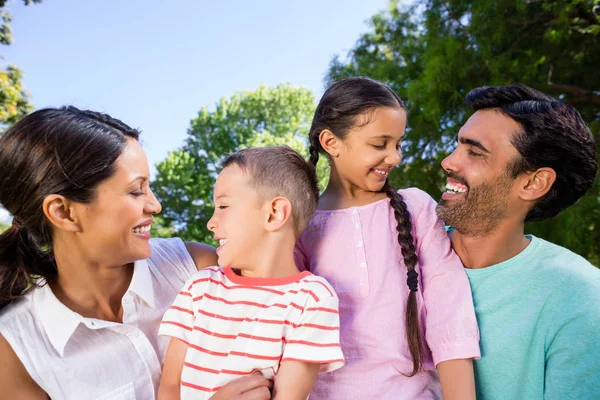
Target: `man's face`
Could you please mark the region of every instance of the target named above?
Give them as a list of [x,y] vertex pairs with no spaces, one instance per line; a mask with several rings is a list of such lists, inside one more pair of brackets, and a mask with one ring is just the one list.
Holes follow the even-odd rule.
[[510,214],[511,205],[517,198],[515,181],[508,170],[512,163],[521,156],[511,142],[513,135],[522,129],[517,122],[495,110],[481,110],[472,115],[459,132],[457,140],[457,148],[446,158],[442,161],[442,165],[448,176],[447,185],[437,208],[437,212],[440,218],[463,234],[474,236],[484,236],[490,234],[498,224]]

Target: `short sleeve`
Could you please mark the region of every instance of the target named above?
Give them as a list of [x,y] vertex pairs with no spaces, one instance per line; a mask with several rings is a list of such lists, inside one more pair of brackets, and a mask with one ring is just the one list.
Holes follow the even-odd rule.
[[179,238],[171,238],[169,239],[151,239],[150,243],[152,251],[149,260],[154,266],[156,271],[161,274],[171,282],[174,275],[181,282],[186,282],[197,270],[195,263],[188,251],[183,241]]
[[297,268],[301,271],[309,271],[310,269],[308,263],[308,259],[307,254],[302,242],[301,237],[297,242],[294,251],[294,260]]
[[291,332],[287,337],[281,362],[290,361],[296,361],[321,364],[320,373],[330,372],[342,367],[344,363],[344,358],[341,350],[339,320],[338,297],[325,297],[306,308]]
[[426,340],[435,365],[443,361],[454,359],[480,358],[479,334],[469,281],[461,261],[451,248],[451,243],[443,224],[436,214],[436,202],[426,193],[417,189],[401,192],[413,206],[411,212],[417,245],[418,265],[422,287],[422,294],[425,307]]
[[174,337],[188,343],[190,342],[190,338],[194,325],[193,298],[191,291],[192,279],[185,284],[183,289],[177,295],[173,304],[165,313],[159,328],[159,335]]
[[548,306],[546,311],[552,323],[548,330],[547,339],[544,398],[548,400],[561,399],[600,399],[600,279],[579,283],[576,290],[565,293],[555,293],[552,297],[552,304]]

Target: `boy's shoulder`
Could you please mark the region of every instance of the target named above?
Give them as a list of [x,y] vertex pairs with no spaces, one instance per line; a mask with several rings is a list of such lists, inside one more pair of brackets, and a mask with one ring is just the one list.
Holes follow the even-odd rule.
[[333,288],[325,278],[315,275],[311,273],[307,273],[298,283],[301,287],[308,295],[312,297],[315,302],[320,302],[328,298],[333,297],[337,298],[337,294]]
[[225,280],[225,274],[222,267],[218,266],[212,266],[197,271],[193,274],[190,277],[184,286],[184,290],[191,292],[194,291],[200,291],[202,292],[206,290],[206,288],[212,284],[219,284]]

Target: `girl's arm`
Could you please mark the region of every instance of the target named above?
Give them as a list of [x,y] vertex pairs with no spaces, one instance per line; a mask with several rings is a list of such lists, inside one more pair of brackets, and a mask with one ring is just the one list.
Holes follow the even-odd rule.
[[169,343],[166,355],[158,393],[158,400],[180,400],[180,388],[181,376],[188,346],[185,342],[176,338],[172,337]]
[[439,374],[443,398],[445,400],[476,400],[473,366],[472,359],[454,359],[441,362],[437,365]]
[[49,400],[48,396],[34,381],[28,373],[15,353],[10,345],[2,335],[0,335],[0,360],[2,360],[2,367],[0,370],[0,400]]
[[306,400],[317,377],[321,365],[316,363],[311,363],[296,361],[284,361],[281,365],[275,378],[273,393],[273,400]]

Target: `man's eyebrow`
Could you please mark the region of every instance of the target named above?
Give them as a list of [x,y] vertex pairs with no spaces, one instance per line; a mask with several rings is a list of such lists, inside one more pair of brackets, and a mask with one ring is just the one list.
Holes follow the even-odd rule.
[[488,154],[490,154],[490,151],[480,142],[474,139],[473,139],[462,137],[458,138],[457,136],[457,141],[458,141],[463,144],[469,145],[475,147]]

